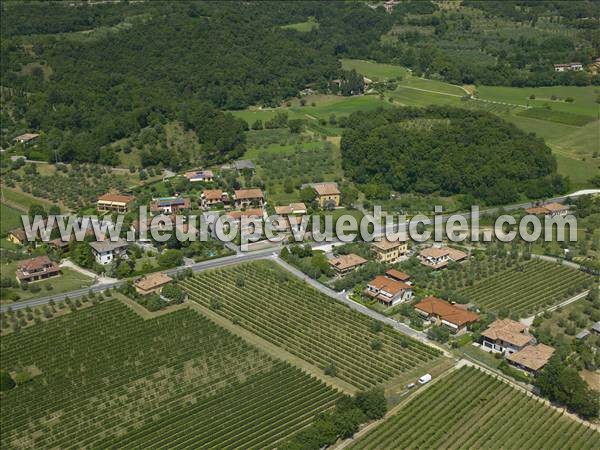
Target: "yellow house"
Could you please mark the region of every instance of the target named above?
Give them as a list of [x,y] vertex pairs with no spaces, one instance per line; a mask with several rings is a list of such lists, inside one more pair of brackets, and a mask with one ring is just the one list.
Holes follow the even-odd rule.
[[332,204],[336,207],[340,206],[340,198],[341,194],[338,188],[336,183],[331,182],[327,183],[319,183],[312,185],[317,194],[317,200],[321,208],[325,208],[328,204]]
[[372,242],[372,247],[378,261],[387,264],[393,264],[398,262],[408,253],[408,243],[404,240],[397,240],[391,241],[384,237],[381,241]]
[[9,232],[7,236],[7,240],[17,245],[22,245],[27,241],[27,237],[25,232],[23,228],[20,228],[9,231]]
[[126,195],[110,194],[106,194],[98,198],[97,203],[97,210],[103,212],[109,212],[124,213],[128,212],[130,204],[135,200],[135,197]]

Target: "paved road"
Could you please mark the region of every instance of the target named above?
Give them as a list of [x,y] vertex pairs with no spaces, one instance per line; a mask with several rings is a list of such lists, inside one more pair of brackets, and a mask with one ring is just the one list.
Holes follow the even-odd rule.
[[435,348],[441,351],[447,356],[452,356],[448,351],[428,339],[425,333],[413,329],[403,323],[379,313],[351,299],[344,293],[339,293],[324,285],[316,280],[309,277],[299,270],[277,257],[272,259],[285,269],[321,292],[345,304],[352,309],[374,319],[389,325],[400,332]]
[[[52,300],[56,302],[63,300],[67,297],[72,299],[86,295],[91,291],[96,293],[102,291],[125,284],[127,280],[119,280],[119,281],[97,285],[91,287],[34,299],[26,300],[0,306],[0,312],[4,312],[10,308],[14,310],[22,309],[28,306],[32,307],[47,304]],[[196,272],[229,265],[241,262],[259,259],[267,257],[272,254],[272,249],[254,252],[253,253],[239,254],[215,259],[196,263],[186,266],[182,266],[164,271],[171,276],[183,270],[190,269]]]

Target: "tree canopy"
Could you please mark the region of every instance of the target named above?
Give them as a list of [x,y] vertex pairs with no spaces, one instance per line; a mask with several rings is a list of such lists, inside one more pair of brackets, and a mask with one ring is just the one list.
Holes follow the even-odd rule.
[[373,184],[383,185],[400,192],[414,192],[427,194],[437,192],[443,195],[462,194],[472,195],[488,204],[501,204],[516,201],[521,194],[535,199],[566,191],[566,180],[557,174],[557,163],[550,150],[541,139],[523,132],[511,124],[491,114],[447,107],[429,107],[423,109],[408,107],[355,113],[350,116],[341,140],[342,162],[347,176],[366,187]]

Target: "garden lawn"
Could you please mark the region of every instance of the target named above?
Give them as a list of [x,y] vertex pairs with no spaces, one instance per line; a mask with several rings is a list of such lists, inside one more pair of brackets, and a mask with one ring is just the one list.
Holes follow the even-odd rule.
[[[30,290],[23,290],[20,288],[14,288],[2,289],[0,296],[0,304],[13,303],[9,296],[12,294],[17,294],[20,300],[24,300],[43,297],[50,295],[63,293],[91,286],[93,283],[93,279],[69,268],[61,268],[61,276],[50,278],[46,280],[39,281],[29,284],[29,287],[33,286],[37,286],[42,289],[35,293]],[[14,279],[17,266],[17,262],[13,262],[8,264],[2,264],[1,269],[2,277],[9,277]],[[49,285],[53,289],[48,289]]]

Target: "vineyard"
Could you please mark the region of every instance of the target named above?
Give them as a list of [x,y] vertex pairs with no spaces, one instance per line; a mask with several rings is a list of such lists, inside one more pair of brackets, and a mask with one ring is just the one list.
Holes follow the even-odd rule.
[[2,448],[209,448],[273,448],[312,421],[315,415],[333,406],[340,394],[300,370],[282,362],[278,362],[188,308],[145,321],[118,301],[110,301],[20,331],[1,340],[0,366],[11,372],[29,372],[31,379],[2,394],[2,406],[5,412],[0,419]]
[[588,449],[600,449],[600,433],[592,428],[570,419],[536,399],[516,390],[509,385],[472,367],[462,367],[431,386],[421,394],[413,398],[394,415],[367,434],[353,446],[352,450],[367,449],[395,449],[406,448],[419,449],[438,448],[457,449],[467,448],[542,449],[563,449],[567,448]]
[[552,262],[535,259],[505,269],[460,291],[475,304],[487,310],[496,311],[507,310],[511,313],[521,316],[528,316],[546,307],[567,299],[591,286],[593,280],[591,276],[572,268]]
[[271,261],[260,261],[201,273],[181,283],[191,299],[213,310],[252,332],[333,375],[361,389],[369,388],[434,359],[440,354],[437,350],[404,336],[390,328],[374,329],[372,319],[352,310],[294,278]]

